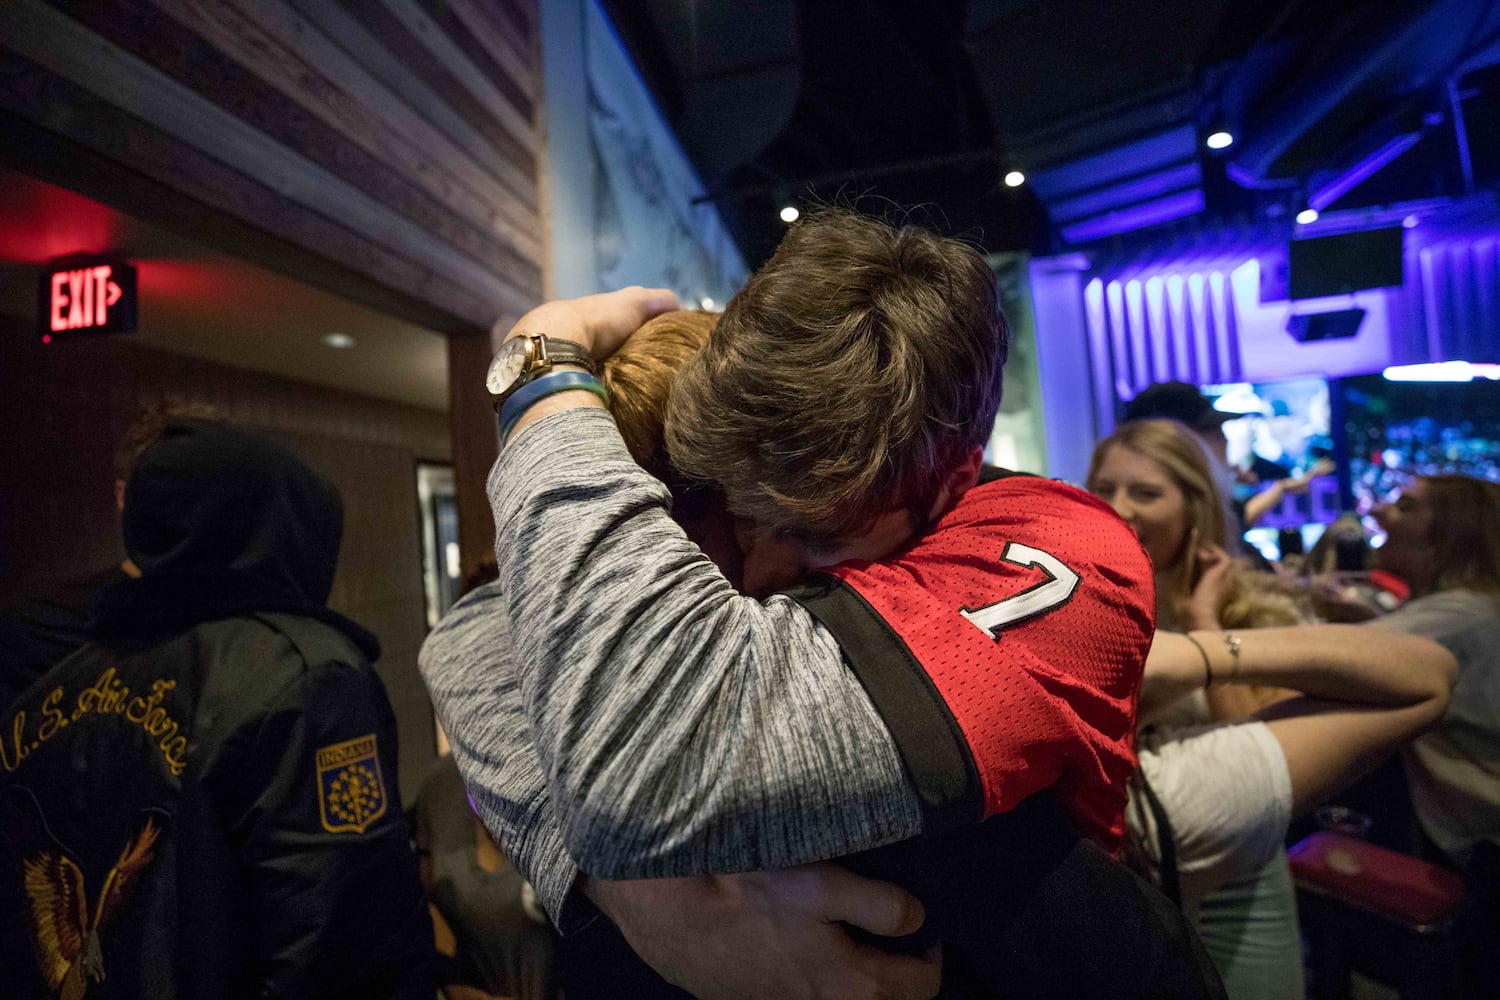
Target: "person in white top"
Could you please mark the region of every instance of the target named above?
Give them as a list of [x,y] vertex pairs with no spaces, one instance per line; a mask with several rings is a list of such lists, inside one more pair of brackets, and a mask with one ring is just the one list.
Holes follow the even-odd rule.
[[1412,599],[1401,608],[1376,620],[1377,625],[1435,638],[1458,658],[1458,679],[1448,711],[1440,723],[1411,744],[1402,755],[1416,813],[1424,832],[1459,868],[1468,864],[1480,843],[1500,844],[1500,485],[1465,476],[1443,475],[1414,478],[1393,501],[1378,506],[1373,514],[1388,536],[1376,555],[1378,567],[1402,578],[1411,588]]

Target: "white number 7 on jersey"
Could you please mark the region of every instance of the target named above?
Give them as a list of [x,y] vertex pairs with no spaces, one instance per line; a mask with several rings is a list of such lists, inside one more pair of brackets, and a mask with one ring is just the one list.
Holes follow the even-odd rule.
[[975,626],[998,640],[1005,628],[1039,617],[1067,603],[1079,585],[1079,575],[1052,555],[1037,548],[1010,541],[1000,556],[1003,561],[1022,566],[1039,568],[1048,578],[1012,596],[976,609],[961,608],[960,613]]

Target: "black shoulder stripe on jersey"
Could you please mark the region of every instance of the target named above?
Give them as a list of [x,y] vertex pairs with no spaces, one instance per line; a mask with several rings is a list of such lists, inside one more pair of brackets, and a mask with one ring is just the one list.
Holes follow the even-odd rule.
[[951,711],[914,654],[892,628],[853,588],[831,576],[815,574],[783,593],[799,602],[830,631],[891,733],[924,810],[924,828],[929,833],[941,832],[977,821],[983,814],[983,790],[969,747]]

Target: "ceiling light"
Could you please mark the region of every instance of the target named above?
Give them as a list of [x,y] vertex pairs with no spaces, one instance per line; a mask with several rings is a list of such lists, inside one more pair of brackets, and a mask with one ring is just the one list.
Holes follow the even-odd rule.
[[1205,143],[1208,148],[1212,150],[1220,150],[1225,149],[1232,145],[1234,141],[1234,137],[1229,131],[1220,129],[1213,132],[1206,137]]
[[1416,214],[1411,214],[1404,217],[1402,224],[1404,228],[1409,229],[1415,228],[1419,224],[1420,220]]
[[1480,379],[1500,380],[1500,365],[1459,361],[1448,361],[1388,367],[1382,373],[1384,378],[1389,381],[1412,382],[1467,382]]
[[710,311],[714,310],[716,304],[714,299],[710,297],[704,297],[700,299],[700,308],[705,311]]
[[800,214],[799,210],[794,205],[786,205],[779,211],[779,216],[782,221],[789,224],[794,222],[799,218]]
[[356,343],[355,338],[347,333],[339,332],[330,332],[323,335],[321,339],[325,345],[333,348],[342,349],[352,348]]
[[1004,175],[1003,179],[1005,186],[1013,188],[1021,186],[1025,181],[1025,176],[1021,171],[1013,170]]
[[1298,213],[1295,218],[1297,223],[1303,225],[1308,225],[1318,220],[1319,214],[1317,210],[1312,208],[1306,208]]

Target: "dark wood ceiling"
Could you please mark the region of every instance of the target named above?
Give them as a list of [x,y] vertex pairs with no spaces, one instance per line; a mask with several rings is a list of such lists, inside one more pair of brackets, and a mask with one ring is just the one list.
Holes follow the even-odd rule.
[[[1420,143],[1352,199],[1457,197],[1500,180],[1500,111],[1492,66],[1500,57],[1500,4],[1493,0],[1066,0],[763,0],[755,3],[705,4],[681,0],[605,0],[605,6],[753,266],[772,250],[782,229],[776,213],[786,198],[916,206],[925,222],[978,240],[989,249],[1056,250],[1061,244],[1051,205],[1030,184],[1010,189],[1001,180],[1008,170],[1039,171],[1118,148],[1154,131],[1177,127],[1202,131],[1220,119],[1236,125],[1254,182],[1226,183],[1226,168],[1239,153],[1200,156],[1205,207],[1193,224],[1284,214],[1320,174],[1339,170],[1367,143],[1416,122]],[[1455,97],[1470,150],[1468,176],[1458,155]]]

